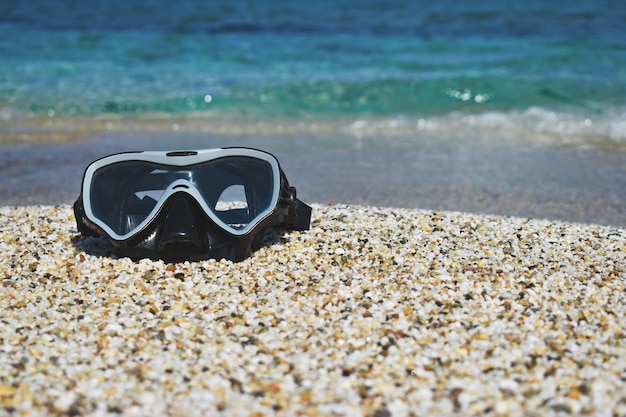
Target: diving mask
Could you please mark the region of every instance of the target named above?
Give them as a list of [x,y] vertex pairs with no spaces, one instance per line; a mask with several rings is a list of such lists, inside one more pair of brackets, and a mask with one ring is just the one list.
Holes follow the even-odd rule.
[[137,259],[144,257],[176,261],[224,258],[239,262],[260,246],[267,227],[279,227],[291,230],[308,230],[310,223],[311,207],[296,198],[296,189],[290,186],[276,158],[267,152],[248,148],[220,148],[203,150],[163,152],[150,151],[118,153],[92,162],[85,171],[80,195],[73,207],[79,232],[85,236],[105,236],[122,255]]

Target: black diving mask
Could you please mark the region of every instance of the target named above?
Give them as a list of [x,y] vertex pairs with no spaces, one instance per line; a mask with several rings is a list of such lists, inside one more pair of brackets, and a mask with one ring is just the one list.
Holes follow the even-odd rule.
[[142,258],[163,259],[168,261],[198,260],[211,258],[241,261],[260,246],[268,226],[293,230],[308,230],[310,223],[311,207],[296,198],[296,189],[290,186],[276,158],[269,153],[249,148],[221,148],[204,150],[161,152],[150,151],[118,153],[92,162],[85,171],[80,196],[73,206],[79,232],[86,236],[105,236],[121,254],[136,259]]

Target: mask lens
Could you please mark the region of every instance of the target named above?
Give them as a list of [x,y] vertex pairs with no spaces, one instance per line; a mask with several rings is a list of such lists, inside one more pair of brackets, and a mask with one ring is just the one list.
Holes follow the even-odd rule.
[[276,186],[273,176],[272,166],[266,161],[248,157],[227,157],[203,164],[194,171],[194,183],[214,215],[230,228],[240,230],[246,227],[271,207]]
[[164,194],[173,183],[180,180],[185,180],[199,191],[205,207],[227,227],[236,231],[241,230],[270,210],[278,187],[275,183],[272,166],[269,162],[255,158],[242,156],[229,156],[190,166],[177,166],[160,164],[143,161],[130,161],[120,162],[99,168],[93,175],[90,190],[90,204],[93,215],[108,226],[116,234],[122,236],[132,233],[141,227],[143,222],[155,215],[158,205]]
[[121,235],[133,232],[148,216],[155,208],[160,198],[169,184],[176,179],[177,174],[162,169],[156,164],[139,161],[129,161],[109,165],[99,169],[94,173],[91,185],[90,196],[91,208],[94,215],[112,229],[116,234]]

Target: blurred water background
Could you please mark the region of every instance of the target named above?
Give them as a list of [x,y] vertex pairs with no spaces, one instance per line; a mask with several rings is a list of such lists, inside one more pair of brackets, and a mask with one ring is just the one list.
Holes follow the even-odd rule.
[[68,203],[75,198],[83,169],[90,161],[105,154],[128,149],[172,149],[241,145],[261,147],[275,153],[303,198],[319,203],[351,203],[484,212],[626,225],[626,3],[620,0],[487,0],[483,1],[319,0],[311,2],[244,0],[233,2],[186,0],[171,2],[162,0],[28,1],[6,0],[0,6],[0,194],[0,204]]

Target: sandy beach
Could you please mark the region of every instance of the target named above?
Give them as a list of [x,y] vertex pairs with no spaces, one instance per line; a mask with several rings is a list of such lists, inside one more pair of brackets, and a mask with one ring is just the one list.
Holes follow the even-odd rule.
[[624,331],[626,275],[626,232],[623,228],[455,212],[315,204],[311,231],[270,235],[267,245],[241,263],[218,261],[172,264],[116,258],[103,240],[79,237],[69,205],[0,207],[0,321],[0,415],[255,416],[319,416],[520,415],[625,415],[626,337]]
[[[479,416],[626,416],[626,25],[626,6],[616,0],[550,1],[487,0],[476,2],[290,0],[217,2],[35,0],[2,2],[0,10],[0,417],[78,416],[265,417],[325,416],[370,417]],[[240,263],[215,260],[173,263],[119,257],[105,240],[79,235],[72,210],[87,166],[94,160],[125,151],[181,151],[247,146],[274,154],[299,199],[313,206],[311,230],[300,232],[272,231],[262,248]],[[157,195],[152,186],[135,195]]]

